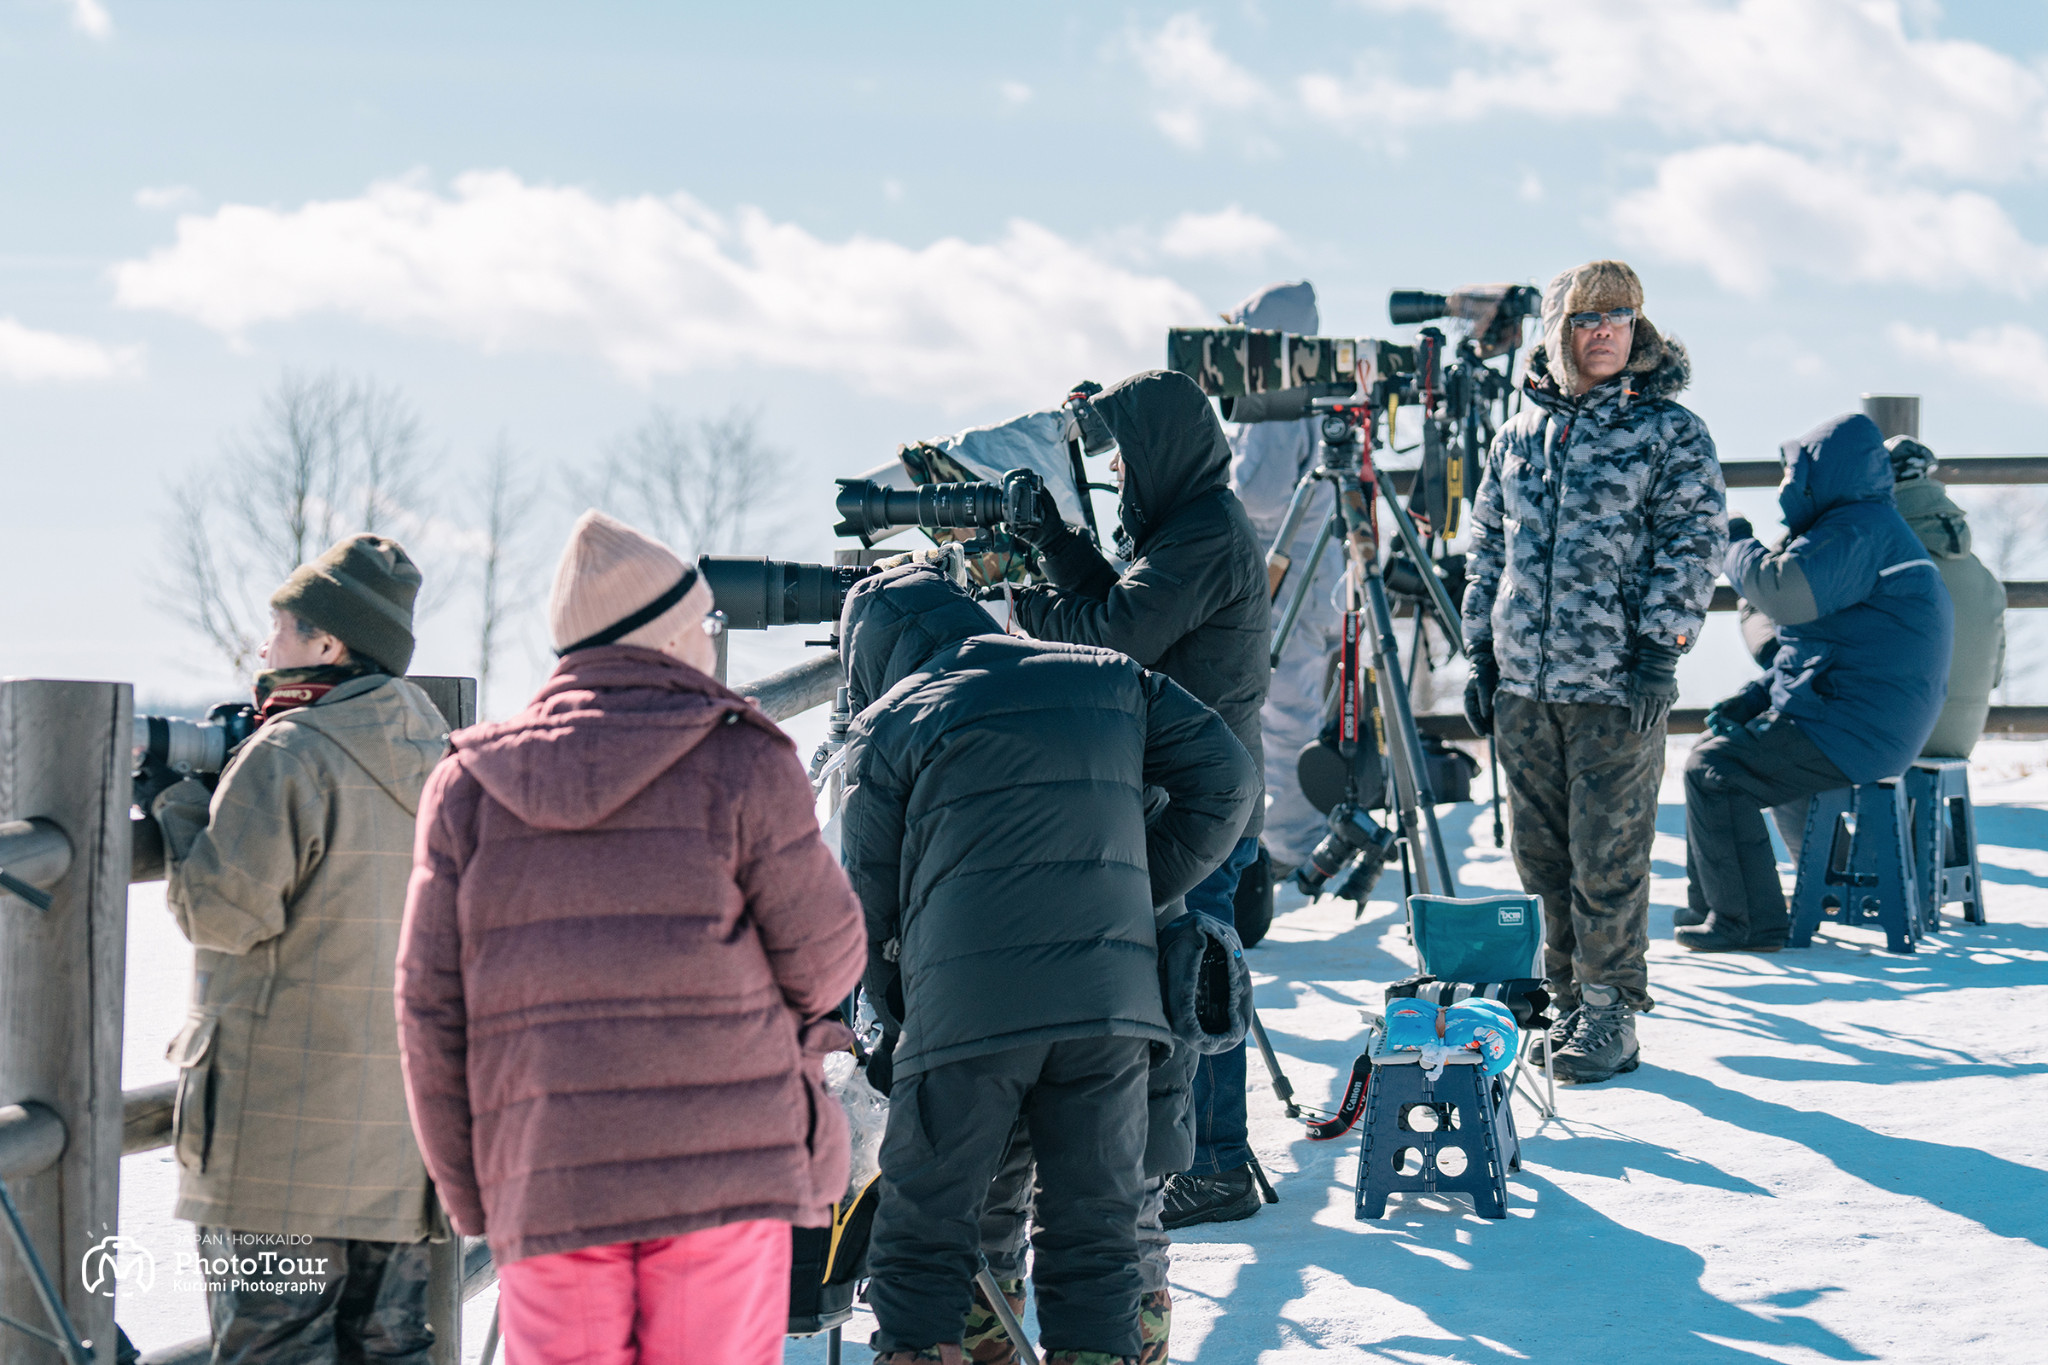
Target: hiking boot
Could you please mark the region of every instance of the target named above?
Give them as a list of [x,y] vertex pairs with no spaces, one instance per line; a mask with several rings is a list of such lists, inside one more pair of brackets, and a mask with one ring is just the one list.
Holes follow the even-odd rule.
[[[1016,1344],[1011,1341],[977,1283],[974,1287],[973,1299],[964,1327],[962,1347],[966,1359],[976,1365],[1017,1365],[1020,1359]],[[997,1282],[1012,1312],[1021,1323],[1025,1307],[1022,1279]]]
[[1743,952],[1770,953],[1780,951],[1786,944],[1787,934],[1782,930],[1775,933],[1754,933],[1746,926],[1739,926],[1714,915],[1702,927],[1677,929],[1673,936],[1678,946],[1694,952]]
[[1141,1299],[1141,1333],[1142,1349],[1138,1358],[1139,1365],[1168,1365],[1168,1342],[1171,1319],[1171,1301],[1169,1289],[1162,1289],[1144,1294]]
[[1673,922],[1676,927],[1683,928],[1699,926],[1706,922],[1709,912],[1705,909],[1689,905],[1676,908],[1673,913]]
[[918,1350],[897,1350],[877,1353],[873,1365],[966,1365],[966,1359],[959,1344],[943,1343]]
[[1554,1069],[1557,1081],[1580,1084],[1596,1083],[1638,1068],[1639,1052],[1632,1011],[1621,999],[1617,987],[1590,985],[1583,987],[1579,1023],[1568,1042],[1554,1054]]
[[1247,1165],[1218,1175],[1208,1176],[1180,1173],[1168,1177],[1161,1219],[1163,1228],[1170,1230],[1206,1223],[1238,1221],[1252,1217],[1261,1207],[1261,1197],[1250,1169]]

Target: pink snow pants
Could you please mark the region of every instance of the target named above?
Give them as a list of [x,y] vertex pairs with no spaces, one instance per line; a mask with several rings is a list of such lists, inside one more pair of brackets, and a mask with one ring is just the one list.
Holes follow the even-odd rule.
[[752,1220],[661,1239],[607,1245],[520,1260],[499,1268],[499,1315],[507,1365],[780,1365],[787,1326],[791,1254],[790,1224],[776,1220]]

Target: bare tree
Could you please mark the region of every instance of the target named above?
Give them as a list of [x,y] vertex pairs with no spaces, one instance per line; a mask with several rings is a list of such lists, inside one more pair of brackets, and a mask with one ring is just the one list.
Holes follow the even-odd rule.
[[269,395],[255,424],[228,445],[221,463],[194,471],[172,494],[179,514],[170,531],[172,575],[160,592],[165,605],[184,619],[239,676],[247,677],[257,666],[257,649],[267,631],[263,598],[285,576],[351,530],[413,529],[423,524],[425,471],[418,418],[400,393],[368,381],[350,383],[334,372],[308,375],[287,371]]
[[391,528],[397,520],[416,523],[427,512],[426,467],[421,458],[421,421],[401,392],[367,380],[352,387],[348,396],[348,413],[355,452],[356,495],[361,509],[359,529],[370,533]]
[[494,663],[503,645],[508,622],[528,609],[536,598],[534,579],[535,562],[527,533],[529,518],[540,499],[540,485],[526,477],[508,440],[501,434],[487,456],[483,481],[475,487],[472,511],[477,518],[476,569],[480,597],[477,666],[479,714],[488,714],[488,700]]
[[586,503],[615,510],[681,550],[698,554],[740,548],[749,514],[757,509],[781,468],[782,456],[759,438],[756,415],[736,407],[720,417],[687,423],[670,410],[656,406],[640,426],[613,443],[595,479],[572,480],[571,492]]

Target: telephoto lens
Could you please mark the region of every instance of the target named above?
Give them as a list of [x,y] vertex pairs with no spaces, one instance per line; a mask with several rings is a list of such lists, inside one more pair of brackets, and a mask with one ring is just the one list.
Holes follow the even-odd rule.
[[849,589],[873,570],[850,566],[833,566],[739,556],[703,555],[698,562],[699,571],[712,592],[718,609],[725,613],[728,628],[754,630],[776,625],[836,622]]
[[254,708],[245,703],[222,703],[212,708],[204,720],[196,721],[178,717],[134,716],[132,745],[135,768],[158,767],[180,775],[220,773],[233,749],[256,730]]
[[911,490],[894,490],[867,479],[839,479],[836,508],[842,520],[834,527],[834,535],[859,537],[865,543],[893,528],[917,526],[932,530],[994,526],[1004,518],[1004,491],[1001,485],[985,482],[925,484]]
[[1398,324],[1423,323],[1444,316],[1448,309],[1449,297],[1444,294],[1420,290],[1394,290],[1389,297],[1389,310],[1391,322]]
[[1396,843],[1396,837],[1352,803],[1344,801],[1331,810],[1326,834],[1295,873],[1296,886],[1305,896],[1318,896],[1330,879],[1361,852],[1370,852],[1382,866]]

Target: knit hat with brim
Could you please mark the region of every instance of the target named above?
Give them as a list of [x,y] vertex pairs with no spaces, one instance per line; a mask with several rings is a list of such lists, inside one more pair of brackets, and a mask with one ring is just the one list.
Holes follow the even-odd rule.
[[270,605],[340,639],[357,658],[369,660],[395,676],[405,674],[414,653],[413,610],[423,577],[414,562],[396,541],[365,532],[341,540],[315,560],[300,566],[270,598]]
[[558,563],[550,603],[550,627],[556,653],[614,643],[659,648],[676,635],[684,602],[696,580],[696,570],[669,547],[618,520],[592,508],[577,521]]
[[1604,312],[1623,307],[1635,310],[1631,351],[1626,370],[1643,374],[1655,369],[1664,357],[1664,340],[1643,312],[1644,293],[1640,279],[1629,265],[1617,260],[1599,260],[1563,271],[1551,281],[1545,292],[1542,307],[1544,342],[1550,367],[1571,388],[1577,387],[1578,375],[1570,341],[1568,318],[1577,312]]

